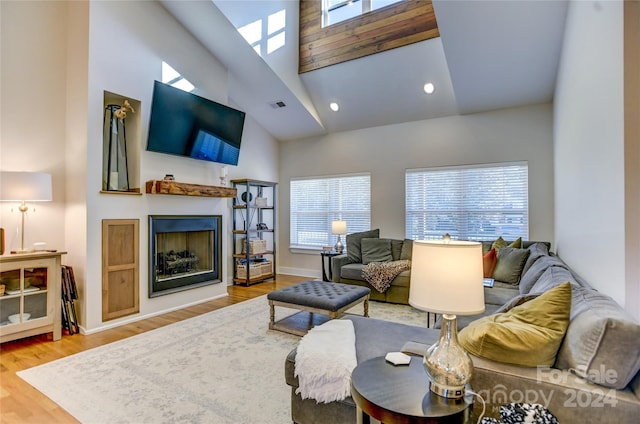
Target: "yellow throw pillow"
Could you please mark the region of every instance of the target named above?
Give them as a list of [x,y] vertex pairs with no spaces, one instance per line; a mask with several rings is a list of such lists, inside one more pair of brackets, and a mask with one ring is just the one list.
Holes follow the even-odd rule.
[[507,245],[507,243],[501,236],[496,240],[495,240],[491,247],[491,248],[496,250],[496,253],[500,248],[508,246]]
[[529,367],[542,366],[552,366],[555,361],[556,355],[568,326],[571,303],[571,286],[568,281],[551,289],[532,300],[515,307],[504,313],[499,313],[484,317],[474,321],[459,332],[459,343],[471,354],[503,363]]
[[522,248],[522,238],[520,237],[514,241],[507,246],[507,247],[516,248]]

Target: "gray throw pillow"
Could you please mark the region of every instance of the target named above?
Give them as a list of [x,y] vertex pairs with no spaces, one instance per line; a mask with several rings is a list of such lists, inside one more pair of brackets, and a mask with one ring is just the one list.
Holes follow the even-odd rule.
[[365,265],[371,262],[385,262],[393,260],[391,248],[391,239],[369,238],[363,238],[361,241],[362,264]]
[[393,258],[393,260],[400,260],[401,258],[402,248],[403,244],[403,240],[395,239],[390,239],[391,241],[391,250]]
[[413,240],[411,239],[405,239],[403,243],[401,252],[399,260],[411,260],[412,258],[412,254]]
[[361,232],[349,234],[346,236],[346,240],[347,256],[351,263],[362,263],[361,244],[361,240],[364,238],[379,238],[379,229],[372,230]]
[[497,262],[493,273],[493,277],[495,280],[510,284],[517,285],[520,280],[523,268],[530,253],[529,249],[521,249],[517,248],[503,247],[497,251]]

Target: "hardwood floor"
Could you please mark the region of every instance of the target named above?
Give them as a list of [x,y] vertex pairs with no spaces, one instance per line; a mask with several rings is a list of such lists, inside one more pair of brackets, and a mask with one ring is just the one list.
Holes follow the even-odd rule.
[[310,279],[305,277],[278,275],[276,280],[263,282],[249,287],[235,286],[228,286],[229,296],[133,323],[87,336],[79,334],[69,336],[63,333],[62,340],[53,342],[51,334],[31,337],[1,344],[0,349],[0,423],[76,423],[77,421],[63,409],[17,376],[16,372],[29,368],[148,331],[266,294],[274,290],[289,286]]

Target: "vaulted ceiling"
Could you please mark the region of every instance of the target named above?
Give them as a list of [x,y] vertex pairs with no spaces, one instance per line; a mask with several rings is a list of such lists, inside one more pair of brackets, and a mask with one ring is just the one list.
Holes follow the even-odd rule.
[[[160,0],[165,7],[229,69],[229,98],[241,109],[249,114],[278,140],[299,139],[329,133],[461,114],[465,114],[552,101],[562,45],[568,0],[472,1],[435,0],[433,4],[440,33],[438,37],[297,75],[297,60],[276,62],[261,58],[235,29],[257,16],[267,16],[283,7],[297,18],[298,2],[288,0],[236,1],[220,0],[215,2]],[[421,87],[427,82],[433,82],[436,88],[433,94],[427,96]],[[328,106],[333,101],[340,103],[340,110],[334,113]],[[287,107],[275,109],[269,104],[281,100]],[[288,26],[296,25],[294,33],[297,38],[297,22],[288,21]]]

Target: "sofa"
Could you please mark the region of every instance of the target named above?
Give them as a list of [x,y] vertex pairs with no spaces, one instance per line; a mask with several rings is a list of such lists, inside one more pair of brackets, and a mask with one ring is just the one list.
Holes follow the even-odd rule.
[[[400,304],[408,304],[410,281],[411,273],[410,269],[400,272],[391,282],[388,288],[382,292],[367,282],[363,272],[368,264],[372,262],[385,262],[411,260],[413,240],[405,239],[381,238],[379,229],[354,233],[346,235],[346,253],[332,257],[332,282],[357,285],[368,287],[371,291],[370,300]],[[496,287],[505,287],[500,280],[509,278],[498,268]],[[483,253],[488,254],[496,241],[483,242]],[[541,242],[533,241],[519,241],[518,247],[527,248],[532,245]],[[504,241],[504,247],[513,247],[517,241]],[[542,242],[549,248],[550,243]],[[513,283],[509,283],[506,287],[511,287]],[[488,277],[494,276],[492,272]],[[527,266],[524,262],[521,266]],[[521,273],[517,273],[518,279]]]
[[380,229],[376,229],[368,231],[349,234],[346,237],[346,253],[332,258],[332,281],[339,283],[358,285],[371,288],[370,300],[402,304],[408,304],[410,276],[410,270],[401,271],[391,282],[389,287],[383,292],[379,291],[365,280],[363,270],[369,262],[382,262],[389,261],[410,260],[412,252],[412,240],[405,240],[386,238],[380,238]]
[[[470,317],[458,317],[460,336],[480,323],[526,308],[530,304],[563,288],[570,287],[566,327],[559,340],[551,365],[527,366],[513,364],[508,353],[502,359],[470,354],[475,366],[471,382],[474,391],[480,394],[486,403],[486,416],[499,418],[499,406],[512,402],[538,403],[546,407],[563,423],[636,423],[640,412],[640,325],[611,298],[591,288],[588,283],[575,274],[563,260],[548,251],[548,244],[534,243],[527,246],[527,253],[515,252],[526,257],[516,284],[497,281],[493,288],[485,287],[486,311],[482,314]],[[356,338],[356,354],[358,363],[374,357],[382,356],[391,351],[399,351],[419,355],[439,338],[439,330],[355,316],[345,316],[353,322]],[[301,424],[347,423],[356,422],[355,404],[351,398],[327,403],[318,403],[312,399],[303,399],[295,393],[299,383],[294,375],[296,351],[294,348],[285,359],[285,381],[291,388],[291,413],[293,422]],[[479,416],[481,405],[476,401],[474,405],[474,416]],[[514,254],[512,247],[503,254]]]

